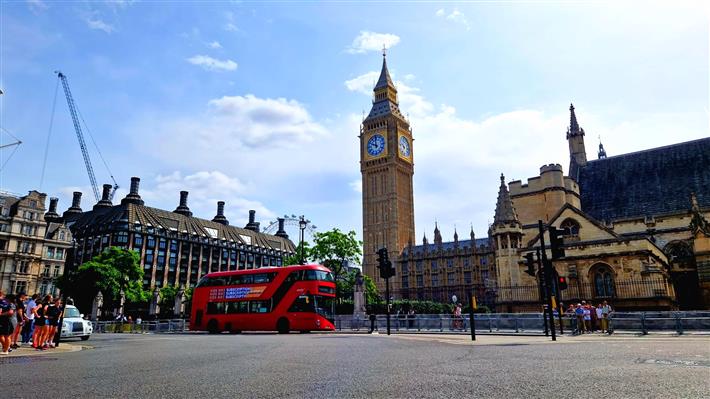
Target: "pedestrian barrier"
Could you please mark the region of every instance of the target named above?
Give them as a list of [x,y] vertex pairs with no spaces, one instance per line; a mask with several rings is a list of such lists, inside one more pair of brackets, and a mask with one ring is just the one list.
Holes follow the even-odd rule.
[[[609,332],[647,334],[653,332],[667,332],[681,335],[691,333],[710,333],[710,311],[661,311],[657,312],[613,312],[609,319]],[[475,313],[475,328],[477,334],[545,334],[547,322],[542,313]],[[429,332],[436,333],[469,333],[471,324],[470,315],[464,315],[458,318],[451,315],[429,314],[417,315],[391,315],[390,322],[392,333],[403,333]],[[139,324],[116,321],[99,321],[93,323],[93,333],[168,333],[189,331],[189,321],[184,319],[166,319],[164,320],[143,321]],[[368,332],[370,327],[369,317],[355,317],[351,315],[336,315],[334,321],[336,331],[347,332]],[[576,318],[564,316],[562,321],[565,334],[573,334],[577,326]],[[377,315],[375,329],[380,332],[386,331],[386,315]],[[559,319],[556,315],[554,322],[555,329],[559,332]]]

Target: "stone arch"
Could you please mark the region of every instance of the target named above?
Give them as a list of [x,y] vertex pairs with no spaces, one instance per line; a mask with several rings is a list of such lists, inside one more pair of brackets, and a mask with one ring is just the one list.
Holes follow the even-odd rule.
[[611,298],[616,296],[616,274],[613,268],[608,264],[601,262],[596,262],[589,270],[589,277],[592,287],[592,293],[595,298]]
[[664,248],[663,251],[667,256],[670,264],[674,264],[681,267],[694,268],[695,264],[693,249],[689,242],[682,240],[677,240],[669,242]]

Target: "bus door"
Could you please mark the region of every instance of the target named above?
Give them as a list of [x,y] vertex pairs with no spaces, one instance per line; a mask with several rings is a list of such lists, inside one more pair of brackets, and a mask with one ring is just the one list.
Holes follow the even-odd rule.
[[288,310],[289,319],[291,320],[291,328],[297,330],[311,330],[316,328],[316,319],[314,299],[312,295],[308,294],[304,294],[296,297]]

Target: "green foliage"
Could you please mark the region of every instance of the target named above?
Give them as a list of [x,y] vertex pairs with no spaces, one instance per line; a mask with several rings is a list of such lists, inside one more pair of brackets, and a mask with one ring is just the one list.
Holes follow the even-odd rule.
[[[335,228],[331,230],[321,233],[315,233],[313,239],[313,245],[308,252],[309,258],[329,268],[332,272],[337,282],[340,279],[343,272],[343,263],[347,261],[359,263],[362,252],[362,242],[356,239],[356,234],[354,230],[344,234],[339,229]],[[338,297],[341,291],[337,291]]]
[[171,305],[174,303],[175,298],[177,294],[177,289],[173,286],[167,285],[169,286],[162,287],[159,292],[161,302],[162,306]]
[[143,271],[139,263],[139,256],[138,252],[118,247],[110,247],[89,261],[82,264],[74,273],[66,275],[59,281],[60,288],[80,303],[87,307],[91,307],[91,302],[100,290],[104,298],[104,308],[120,298],[121,291],[123,291],[128,302],[140,302],[147,301],[149,294],[142,288]]
[[[342,298],[346,298],[351,299],[355,290],[357,275],[357,271],[351,271],[340,278],[336,283],[338,291]],[[379,301],[380,297],[376,285],[370,277],[363,275],[363,284],[366,303],[375,303]]]
[[[285,265],[297,265],[301,264],[300,256],[301,254],[301,250],[300,243],[297,243],[296,254],[284,258],[283,263]],[[307,263],[309,260],[310,244],[306,241],[303,242],[304,263]]]

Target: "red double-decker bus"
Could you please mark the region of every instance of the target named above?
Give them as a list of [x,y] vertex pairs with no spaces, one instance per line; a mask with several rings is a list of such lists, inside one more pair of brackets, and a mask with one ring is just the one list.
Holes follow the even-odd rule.
[[320,265],[302,265],[298,266],[272,267],[249,270],[210,273],[203,277],[193,291],[190,327],[194,330],[215,333],[226,331],[238,333],[242,331],[277,331],[284,334],[290,331],[334,330],[333,319],[333,306],[335,295],[335,283],[330,270]]

